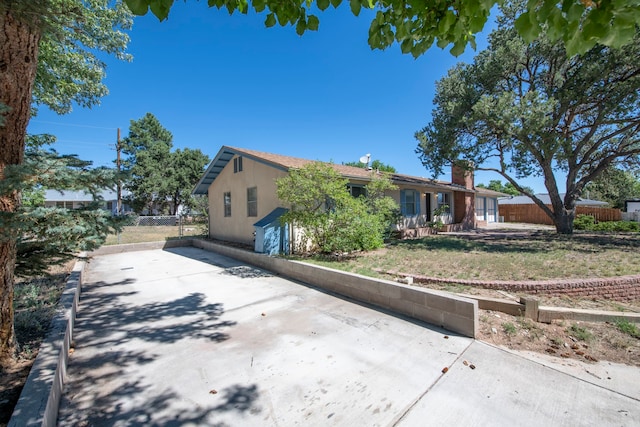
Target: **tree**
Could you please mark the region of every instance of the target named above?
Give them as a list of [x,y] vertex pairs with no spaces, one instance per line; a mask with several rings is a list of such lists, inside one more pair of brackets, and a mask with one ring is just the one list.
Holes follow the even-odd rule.
[[189,208],[194,206],[191,193],[193,189],[201,177],[210,159],[198,149],[194,150],[185,147],[184,151],[179,149],[171,153],[170,160],[171,168],[167,171],[166,186],[167,194],[171,201],[171,213],[176,214],[179,206],[183,206]]
[[[370,165],[371,169],[382,172],[395,173],[397,172],[394,166],[385,164],[379,160],[373,160]],[[350,162],[344,163],[344,165],[357,167],[365,169],[368,165],[359,161]]]
[[137,213],[141,213],[146,209],[151,214],[156,208],[166,204],[166,197],[169,192],[167,185],[167,171],[171,170],[171,152],[173,136],[170,131],[164,128],[153,114],[147,113],[142,118],[136,121],[131,119],[128,136],[121,141],[122,152],[125,156],[122,162],[123,170],[127,176],[124,187],[131,192],[128,202]]
[[[130,28],[132,22],[129,10],[120,3],[111,6],[110,0],[0,0],[0,101],[0,181],[6,178],[7,168],[23,164],[27,123],[32,113],[32,105],[45,105],[58,113],[69,112],[73,103],[83,106],[95,105],[106,91],[103,81],[105,64],[97,58],[96,52],[105,52],[121,59],[129,59],[125,51],[129,38],[123,30]],[[13,293],[18,231],[5,233],[0,242],[0,319],[0,366],[13,357],[15,346],[13,326]],[[19,188],[0,195],[0,215],[4,223],[8,223],[20,208],[21,200]]]
[[347,188],[348,180],[344,178],[328,164],[314,161],[298,169],[290,170],[287,176],[276,180],[278,198],[289,206],[290,210],[282,217],[282,221],[291,223],[300,228],[309,240],[312,249],[325,253],[346,252],[357,250],[369,250],[382,246],[385,231],[389,228],[389,220],[392,216],[390,210],[398,207],[391,198],[384,196],[384,191],[392,188],[389,178],[379,178],[373,172],[367,197],[353,198]]
[[[349,0],[351,13],[358,16],[363,8],[375,11],[375,16],[370,25],[368,42],[372,49],[385,49],[395,42],[399,43],[403,53],[410,53],[415,57],[421,55],[435,43],[440,49],[452,44],[451,53],[457,56],[463,52],[468,43],[475,49],[475,34],[483,30],[492,7],[504,3],[500,0],[467,1],[447,0],[435,2],[400,2],[388,0]],[[640,9],[635,1],[620,1],[568,0],[561,2],[553,0],[527,1],[526,7],[514,22],[520,35],[530,42],[544,32],[551,41],[561,40],[570,56],[583,53],[598,44],[615,47],[633,43],[636,25],[640,25]],[[256,0],[252,2],[231,0],[209,0],[207,5],[220,9],[224,8],[231,14],[237,11],[246,15],[250,6],[257,13],[266,12],[265,25],[270,28],[277,23],[282,26],[295,24],[297,33],[301,35],[307,30],[316,31],[319,25],[319,18],[311,13],[313,0]],[[125,0],[134,14],[143,15],[150,11],[161,20],[167,19],[174,0]],[[315,6],[322,12],[330,6],[337,8],[343,0],[317,0]]]
[[[415,134],[419,144],[416,151],[425,166],[437,175],[441,173],[444,165],[463,160],[465,165],[470,161],[477,165],[477,169],[497,172],[519,191],[531,197],[552,219],[558,233],[572,233],[576,201],[587,185],[614,163],[624,166],[637,162],[640,151],[640,69],[640,37],[636,36],[636,42],[618,50],[600,46],[595,47],[583,55],[568,58],[561,44],[551,42],[545,36],[532,43],[524,43],[513,28],[517,12],[516,8],[504,8],[496,30],[489,35],[490,47],[477,55],[472,64],[457,64],[437,85],[431,124]],[[542,176],[551,200],[551,208],[547,206],[518,183],[518,179],[529,176]],[[561,198],[554,171],[565,175],[565,197]]]
[[128,202],[136,212],[140,213],[146,210],[150,213],[156,210],[163,210],[167,207],[170,214],[175,215],[180,205],[189,206],[191,198],[191,191],[200,178],[210,159],[199,150],[192,150],[188,148],[171,152],[173,136],[170,131],[163,127],[158,119],[152,113],[147,113],[140,119],[131,121],[128,136],[122,140],[121,145],[122,151],[125,156],[122,162],[124,174],[128,175],[124,187],[131,192]]
[[534,190],[529,187],[523,186],[523,192],[521,192],[517,189],[509,182],[503,185],[501,180],[490,180],[489,184],[485,185],[481,183],[476,185],[477,188],[486,188],[495,191],[500,192],[511,195],[516,196],[526,193],[527,194],[534,194]]
[[[18,188],[27,196],[8,224],[2,223],[0,228],[4,234],[11,230],[18,233],[15,276],[32,276],[45,274],[50,266],[60,264],[76,257],[79,252],[96,249],[104,242],[108,234],[121,228],[119,219],[112,216],[110,211],[103,209],[100,193],[105,189],[114,188],[116,181],[115,171],[107,168],[91,168],[91,162],[80,160],[74,155],[61,155],[52,149],[46,149],[41,146],[43,139],[29,136],[23,165],[7,167],[4,181],[0,181],[0,195]],[[74,191],[83,190],[94,197],[94,202],[77,209],[68,209],[56,207],[45,207],[44,189],[70,190]]]
[[625,200],[640,197],[640,177],[635,175],[631,172],[614,167],[609,167],[603,171],[603,173],[593,181],[587,184],[583,193],[586,198],[608,202],[612,207],[622,209],[625,207]]

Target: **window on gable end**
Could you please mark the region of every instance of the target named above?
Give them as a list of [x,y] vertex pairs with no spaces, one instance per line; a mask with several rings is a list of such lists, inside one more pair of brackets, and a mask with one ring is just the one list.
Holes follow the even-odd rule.
[[242,156],[238,156],[233,159],[234,161],[234,173],[237,173],[242,171],[243,169],[243,160]]

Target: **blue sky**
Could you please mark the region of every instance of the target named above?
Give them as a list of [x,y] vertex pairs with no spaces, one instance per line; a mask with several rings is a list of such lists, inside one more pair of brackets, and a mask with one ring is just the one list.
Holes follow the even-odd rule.
[[[416,140],[412,136],[429,122],[436,83],[457,61],[471,61],[474,52],[470,48],[458,59],[435,46],[418,59],[402,54],[397,44],[384,51],[371,50],[366,42],[371,15],[365,11],[355,18],[346,6],[319,13],[320,29],[299,37],[291,27],[264,28],[264,15],[239,15],[207,8],[205,2],[176,2],[167,21],[160,23],[152,15],[136,18],[128,51],[135,57],[129,64],[107,57],[107,84],[109,92],[100,105],[91,109],[75,108],[69,115],[59,116],[43,107],[29,125],[30,133],[53,133],[58,139],[55,148],[61,153],[76,154],[98,166],[112,166],[115,158],[116,129],[121,127],[122,137],[126,136],[130,122],[151,111],[174,136],[174,148],[198,148],[212,158],[222,145],[227,145],[337,163],[354,161],[366,153],[394,167],[401,173],[419,176],[431,176],[415,155]],[[500,178],[497,174],[477,173],[476,184]],[[545,191],[541,180],[525,182],[539,192]],[[484,37],[479,35],[479,48],[485,47]],[[439,179],[450,180],[450,174],[444,174]]]

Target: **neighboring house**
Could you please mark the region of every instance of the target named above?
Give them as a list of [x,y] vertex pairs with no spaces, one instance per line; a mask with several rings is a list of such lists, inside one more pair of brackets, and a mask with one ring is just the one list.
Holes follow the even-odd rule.
[[[94,198],[91,194],[84,191],[52,190],[45,190],[45,207],[57,207],[71,209],[79,209],[93,202]],[[111,211],[114,216],[117,212],[117,195],[116,191],[110,190],[105,190],[100,193],[102,208]],[[131,208],[123,203],[123,213],[131,212]],[[123,192],[122,197],[125,198],[125,192]]]
[[[210,237],[254,246],[257,252],[274,254],[285,251],[295,242],[295,233],[281,226],[278,219],[286,209],[276,196],[276,179],[286,176],[289,170],[302,167],[315,161],[239,148],[223,146],[212,161],[194,190],[193,194],[208,195],[210,216],[209,223]],[[399,228],[403,236],[412,237],[427,234],[427,224],[434,220],[433,211],[441,205],[447,205],[449,210],[440,218],[449,230],[475,228],[475,191],[473,187],[473,174],[454,168],[453,183],[399,174],[390,174],[391,180],[399,189],[387,193],[401,207],[402,219]],[[349,166],[328,163],[349,182],[348,187],[355,198],[361,194],[375,171]],[[484,193],[486,198],[491,198],[490,193]]]
[[[503,198],[499,198],[498,202],[500,206],[501,205],[521,205],[528,204],[535,205],[534,201],[528,196],[520,195],[522,196],[514,196]],[[602,201],[586,199],[579,198],[576,202],[576,206],[591,207],[608,207],[608,203]],[[551,200],[548,194],[539,193],[535,195],[538,199],[542,201],[546,205],[551,205]],[[560,193],[560,198],[564,199],[565,195],[564,193]]]

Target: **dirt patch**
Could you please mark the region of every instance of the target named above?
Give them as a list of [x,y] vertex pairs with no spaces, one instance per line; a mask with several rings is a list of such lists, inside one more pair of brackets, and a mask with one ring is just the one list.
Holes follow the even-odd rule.
[[[539,323],[529,319],[489,310],[479,310],[480,329],[478,339],[499,346],[514,350],[523,350],[547,354],[555,357],[580,360],[586,362],[606,361],[636,366],[640,366],[640,334],[635,336],[619,329],[621,325],[608,322],[585,322],[562,320],[556,320],[549,324]],[[640,301],[621,303],[617,301],[535,295],[540,301],[540,305],[594,310],[640,312]],[[463,295],[473,295],[517,301],[521,295],[515,295],[507,292],[451,285],[433,286],[428,288],[448,291]],[[640,324],[627,324],[630,329],[640,330]]]
[[4,368],[0,368],[0,427],[6,426],[9,421],[32,366],[37,356],[41,344],[47,333],[61,294],[65,287],[66,282],[75,262],[73,261],[61,266],[55,267],[50,270],[50,276],[45,277],[16,280],[15,289],[15,333],[19,344],[17,357]]
[[486,342],[514,350],[524,350],[545,353],[558,358],[569,358],[589,362],[606,361],[636,366],[640,366],[640,339],[634,337],[619,330],[616,325],[606,322],[601,323],[564,321],[554,321],[550,324],[539,323],[532,320],[487,310],[479,310],[480,324],[479,339]]

